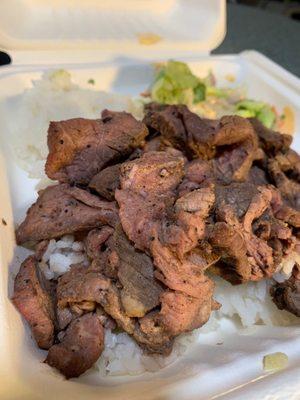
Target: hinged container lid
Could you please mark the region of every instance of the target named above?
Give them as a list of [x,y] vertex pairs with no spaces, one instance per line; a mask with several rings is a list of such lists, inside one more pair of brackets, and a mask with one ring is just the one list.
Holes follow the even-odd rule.
[[226,0],[80,0],[0,0],[0,47],[7,50],[24,50],[93,49],[116,54],[131,54],[165,52],[169,55],[192,52],[207,54],[221,43],[225,35],[226,5]]

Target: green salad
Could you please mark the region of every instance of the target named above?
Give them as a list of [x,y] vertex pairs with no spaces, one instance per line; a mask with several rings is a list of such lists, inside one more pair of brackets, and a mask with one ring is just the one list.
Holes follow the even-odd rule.
[[204,78],[200,78],[193,74],[188,65],[182,62],[170,60],[166,63],[158,67],[155,76],[154,81],[150,89],[150,96],[151,100],[162,104],[185,104],[194,112],[202,116],[210,118],[218,118],[225,114],[235,114],[246,118],[253,117],[257,117],[267,128],[273,128],[276,121],[276,112],[274,108],[268,104],[260,101],[256,101],[246,98],[245,91],[240,88],[218,88],[211,72]]

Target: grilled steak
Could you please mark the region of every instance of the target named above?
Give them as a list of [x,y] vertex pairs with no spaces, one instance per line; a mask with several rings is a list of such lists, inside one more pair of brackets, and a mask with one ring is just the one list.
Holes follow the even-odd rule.
[[48,143],[49,153],[45,169],[50,179],[57,180],[64,182],[74,182],[82,184],[88,184],[91,178],[110,163],[129,155],[134,149],[140,145],[148,133],[147,129],[144,124],[138,121],[130,114],[123,112],[116,112],[105,110],[102,113],[102,119],[91,120],[80,118],[57,122],[51,122],[48,132]]
[[88,313],[76,319],[69,325],[61,342],[52,346],[50,349],[45,362],[51,366],[59,370],[67,379],[80,376],[80,375],[93,366],[100,356],[104,347],[104,330],[99,318],[96,314]]
[[277,153],[281,151],[285,152],[290,147],[292,140],[292,135],[283,134],[267,128],[256,118],[250,118],[249,120],[251,123],[258,138],[260,147],[270,156],[274,156]]
[[188,110],[186,106],[174,106],[157,107],[151,106],[144,119],[145,124],[152,130],[157,131],[176,148],[183,149],[188,157],[198,157],[204,159],[211,159],[216,158],[213,162],[216,176],[221,180],[227,182],[234,180],[240,181],[246,179],[253,160],[257,158],[257,153],[258,147],[257,140],[251,125],[247,120],[237,116],[227,116],[223,117],[219,120],[213,120],[203,119]]
[[106,247],[105,246],[105,243],[109,237],[113,234],[114,230],[114,229],[108,226],[102,226],[104,227],[94,229],[89,232],[85,240],[85,247],[87,255],[92,259],[96,259],[100,257],[101,257],[102,251],[102,246]]
[[283,310],[283,309],[288,311],[299,317],[300,317],[300,273],[299,266],[296,264],[293,269],[291,277],[284,282],[275,284],[271,289],[271,294],[275,303],[279,309]]
[[[250,280],[258,280],[266,276],[270,277],[275,272],[276,266],[274,261],[275,251],[277,260],[279,256],[277,247],[273,248],[274,242],[272,240],[280,222],[276,220],[273,214],[271,205],[272,197],[272,190],[266,187],[256,187],[248,182],[243,183],[234,183],[225,187],[219,186],[216,191],[217,198],[216,207],[216,213],[217,221],[211,228],[209,239],[210,243],[219,253],[221,257],[220,272],[222,276],[234,283],[244,282]],[[261,235],[259,227],[263,222],[261,219],[266,217],[266,211],[269,215],[270,231],[266,241]],[[291,231],[285,227],[281,229],[286,228],[282,238],[284,241],[291,237]]]
[[50,294],[50,289],[47,285],[47,281],[46,281],[38,267],[36,258],[33,256],[29,256],[21,265],[20,269],[15,279],[14,290],[14,294],[12,299],[14,304],[30,326],[35,340],[40,348],[47,349],[53,344],[55,325],[55,319],[54,306]]
[[184,161],[182,157],[176,156],[163,152],[147,152],[140,158],[122,165],[121,170],[121,189],[116,191],[115,196],[120,208],[119,213],[123,229],[131,241],[133,241],[138,249],[143,250],[148,249],[153,235],[153,231],[163,218],[169,205],[173,203],[176,195],[175,190],[182,179],[184,171],[183,172]]
[[163,290],[161,286],[154,276],[154,269],[151,258],[145,254],[136,250],[128,240],[120,225],[115,231],[114,235],[108,246],[118,259],[117,274],[119,280],[122,286],[121,293],[121,299],[123,307],[127,315],[131,317],[141,317],[160,304],[160,296]]
[[106,168],[93,177],[88,186],[93,189],[101,196],[110,201],[114,200],[114,196],[115,190],[119,187],[120,181],[120,170],[121,164],[117,164]]
[[273,159],[269,159],[268,166],[268,171],[271,178],[275,185],[281,193],[282,197],[287,205],[295,209],[295,210],[300,211],[300,184],[294,180],[287,177],[285,173],[281,168],[280,162],[275,158]]
[[82,189],[72,187],[68,184],[59,184],[61,185],[50,186],[39,192],[39,197],[34,205],[32,205],[28,211],[25,220],[19,227],[16,232],[17,240],[19,244],[29,241],[36,241],[58,237],[79,231],[85,231],[106,224],[114,225],[118,218],[117,211],[115,203],[104,201]]
[[[68,378],[79,376],[93,365],[102,352],[104,344],[104,327],[112,329],[116,326],[131,335],[148,353],[169,354],[176,336],[202,326],[220,305],[213,299],[214,283],[206,274],[207,268],[234,284],[270,278],[289,254],[297,248],[300,224],[300,157],[290,148],[291,138],[266,128],[254,119],[246,119],[236,116],[225,116],[218,120],[202,119],[182,105],[160,105],[152,103],[147,105],[143,124],[124,112],[104,111],[98,120],[77,119],[51,123],[48,135],[49,154],[46,166],[48,176],[61,182],[42,191],[17,231],[17,243],[36,242],[36,255],[28,258],[22,265],[15,281],[14,303],[29,324],[39,346],[49,350],[46,362],[60,371]],[[90,264],[76,264],[56,280],[46,283],[36,261],[43,255],[51,238],[58,238],[65,234],[75,234],[77,240],[82,240]],[[292,276],[272,289],[272,296],[278,307],[300,316],[299,269],[295,264]]]

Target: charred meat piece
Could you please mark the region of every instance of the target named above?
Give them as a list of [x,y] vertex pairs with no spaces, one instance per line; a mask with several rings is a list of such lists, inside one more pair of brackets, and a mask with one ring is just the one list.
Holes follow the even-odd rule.
[[12,300],[14,304],[30,326],[34,337],[39,347],[45,349],[50,348],[53,343],[55,326],[55,318],[54,307],[49,288],[47,286],[47,282],[38,267],[36,258],[33,256],[29,256],[22,264],[18,273],[15,279],[14,288],[14,294]]
[[178,255],[179,259],[183,259],[185,254],[197,247],[201,241],[205,236],[206,224],[206,220],[214,203],[215,199],[214,186],[208,186],[187,193],[177,199],[173,209],[170,209],[168,217],[162,222],[160,227],[159,236],[162,242],[172,248],[173,253]]
[[156,277],[164,283],[168,287],[173,290],[182,292],[195,298],[202,297],[203,284],[207,282],[208,278],[204,274],[204,269],[199,267],[200,266],[187,260],[179,260],[167,246],[164,246],[156,239],[152,242],[151,251],[157,271],[155,273]]
[[244,141],[252,132],[251,125],[245,119],[235,116],[223,117],[220,121],[216,120],[202,119],[196,114],[189,111],[187,107],[182,105],[170,105],[162,108],[149,110],[144,119],[145,124],[151,129],[157,131],[175,147],[181,150],[185,148],[199,157],[206,159],[210,159],[214,157],[216,153],[215,146],[229,145]]
[[162,307],[160,313],[159,318],[166,331],[175,336],[181,333],[191,331],[204,325],[208,320],[212,311],[219,308],[218,303],[214,302],[212,298],[214,285],[210,279],[206,278],[206,282],[204,282],[201,291],[201,295],[196,298],[181,292],[175,291],[166,291],[162,296]]
[[251,125],[247,120],[237,116],[225,116],[218,120],[213,120],[203,119],[188,110],[186,106],[178,106],[174,105],[161,108],[151,107],[144,119],[145,124],[152,130],[160,132],[163,137],[175,147],[181,150],[184,149],[186,154],[189,158],[196,157],[209,160],[215,158],[213,162],[215,173],[219,180],[229,182],[232,180],[245,180],[253,162],[258,156],[258,145],[256,136]]
[[141,317],[160,304],[160,296],[163,290],[161,286],[156,279],[154,275],[154,269],[151,258],[145,254],[135,249],[128,240],[121,227],[122,226],[118,226],[108,245],[110,249],[115,255],[118,261],[117,272],[118,278],[122,286],[121,293],[121,299],[123,307],[127,315],[131,317]]
[[256,166],[252,166],[249,172],[248,177],[248,181],[253,184],[257,186],[261,186],[269,184],[268,178],[266,172],[262,169]]
[[136,120],[132,115],[125,112],[116,112],[105,110],[102,113],[102,119],[91,120],[80,118],[57,122],[51,122],[48,132],[48,143],[49,153],[45,169],[47,174],[50,179],[57,180],[61,182],[73,182],[83,184],[88,184],[92,177],[109,164],[127,156],[137,147],[141,144],[148,133],[148,131],[144,124]]
[[[113,235],[109,232],[110,237],[106,242],[105,246],[99,246],[97,242],[104,238],[104,232],[99,230],[94,230],[90,232],[87,238],[89,253],[90,257],[95,260],[101,271],[107,276],[118,280],[120,284],[120,297],[123,309],[128,317],[141,317],[160,304],[160,296],[163,290],[161,286],[154,276],[154,268],[151,258],[147,255],[135,249],[133,245],[128,240],[120,225],[116,227]],[[95,262],[91,268],[95,269]]]
[[95,308],[97,303],[101,304],[105,311],[115,319],[119,326],[129,333],[132,333],[134,329],[134,323],[125,313],[121,303],[119,291],[112,283],[110,279],[106,277],[99,271],[88,268],[80,265],[71,267],[70,271],[66,273],[59,279],[57,287],[57,293],[58,307],[62,309],[71,306],[81,306],[81,304],[87,302]]
[[298,228],[300,227],[300,211],[288,205],[289,203],[286,198],[282,195],[280,190],[272,186],[271,188],[272,194],[272,200],[271,207],[272,205],[272,210],[277,219],[281,220],[285,222],[293,227]]
[[116,191],[115,196],[120,208],[119,213],[123,229],[131,241],[133,241],[137,248],[141,250],[146,250],[149,246],[153,235],[153,231],[159,224],[166,214],[168,207],[173,205],[175,197],[175,190],[183,178],[183,173],[184,161],[182,157],[172,155],[165,152],[150,152],[145,154],[140,158],[130,162],[124,163],[121,168],[121,189]]
[[275,158],[278,163],[280,168],[284,173],[289,174],[291,178],[299,183],[300,181],[300,156],[294,150],[290,149],[284,153],[278,153]]
[[114,200],[114,196],[115,190],[119,187],[120,181],[120,170],[121,164],[115,164],[117,165],[110,166],[101,171],[93,177],[89,184],[90,188],[95,190],[99,195],[110,201]]
[[16,234],[18,243],[21,244],[28,241],[36,241],[58,237],[79,231],[85,231],[105,224],[114,225],[118,219],[117,210],[115,203],[104,201],[86,191],[76,187],[72,187],[68,184],[59,184],[61,185],[50,186],[39,192],[39,197],[36,202],[28,210],[25,220],[18,228]]
[[269,159],[268,166],[268,170],[269,174],[275,185],[281,193],[282,197],[286,204],[296,210],[300,211],[300,184],[297,182],[289,178],[281,168],[280,162],[275,158]]
[[165,330],[165,327],[161,324],[160,315],[159,311],[153,311],[138,319],[133,334],[133,336],[139,345],[144,348],[147,352],[160,354],[167,355],[171,352],[174,340],[174,336],[173,336]]
[[300,273],[299,266],[296,264],[293,269],[291,277],[287,280],[281,283],[276,283],[271,289],[271,294],[275,303],[280,310],[286,310],[292,313],[298,317],[300,317]]
[[70,270],[59,278],[57,288],[57,303],[59,308],[64,308],[67,306],[74,304],[79,304],[83,302],[99,302],[98,300],[101,291],[107,291],[110,285],[110,281],[96,271],[90,270],[86,267],[81,265],[73,265]]
[[96,314],[88,313],[76,319],[69,325],[61,342],[52,346],[50,349],[45,362],[51,366],[59,370],[67,379],[77,377],[93,366],[100,356],[104,347],[104,330],[99,318]]
[[242,142],[236,145],[228,146],[224,146],[222,150],[216,158],[212,160],[212,164],[214,169],[214,173],[218,181],[223,182],[227,184],[233,181],[245,181],[247,178],[253,162],[257,156],[257,143],[256,139],[254,135],[250,135],[249,137]]
[[165,142],[162,136],[160,135],[158,136],[156,136],[145,142],[145,144],[143,147],[143,152],[158,151],[165,151],[168,147],[168,142]]
[[220,187],[216,189],[216,214],[217,222],[211,226],[209,237],[209,242],[221,257],[220,270],[222,276],[233,283],[245,282],[249,280],[259,280],[266,276],[269,277],[275,272],[276,267],[273,256],[274,256],[272,247],[265,241],[254,233],[253,228],[253,223],[263,215],[266,210],[271,210],[272,191],[266,187],[256,187],[248,182],[243,183],[234,183],[225,187]]
[[256,118],[250,118],[249,120],[251,123],[258,138],[260,147],[263,149],[268,156],[273,156],[281,151],[284,152],[288,150],[292,142],[292,136],[287,134],[282,134],[266,127]]
[[178,189],[179,191],[179,195],[181,196],[196,189],[212,184],[215,180],[211,163],[205,160],[200,159],[196,159],[192,161],[185,164],[185,175],[183,180]]
[[96,259],[102,256],[102,247],[105,247],[105,243],[108,239],[113,233],[114,229],[109,226],[102,226],[104,227],[94,229],[89,232],[85,240],[85,247],[87,255],[92,259]]

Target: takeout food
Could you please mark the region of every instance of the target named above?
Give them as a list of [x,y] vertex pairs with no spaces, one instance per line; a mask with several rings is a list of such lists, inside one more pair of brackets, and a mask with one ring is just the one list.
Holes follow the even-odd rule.
[[[116,327],[128,333],[146,352],[167,354],[171,351],[175,337],[205,324],[213,311],[222,306],[214,298],[214,284],[210,274],[216,274],[234,284],[271,278],[285,258],[297,251],[297,231],[300,225],[299,202],[299,183],[300,157],[290,147],[292,137],[269,129],[256,119],[248,119],[238,116],[225,116],[216,120],[203,119],[183,105],[166,105],[151,103],[146,105],[143,123],[126,112],[103,111],[101,119],[89,120],[81,118],[51,123],[48,132],[49,153],[45,170],[49,178],[59,181],[39,192],[39,198],[30,208],[25,219],[17,230],[17,244],[34,243],[36,253],[24,261],[16,278],[13,301],[29,324],[38,346],[49,351],[45,362],[59,370],[68,378],[79,376],[94,364],[103,350],[105,330]],[[38,266],[50,241],[71,233],[84,243],[85,259],[57,277],[47,280]],[[271,290],[278,307],[299,315],[299,265],[295,263],[291,277]]]

